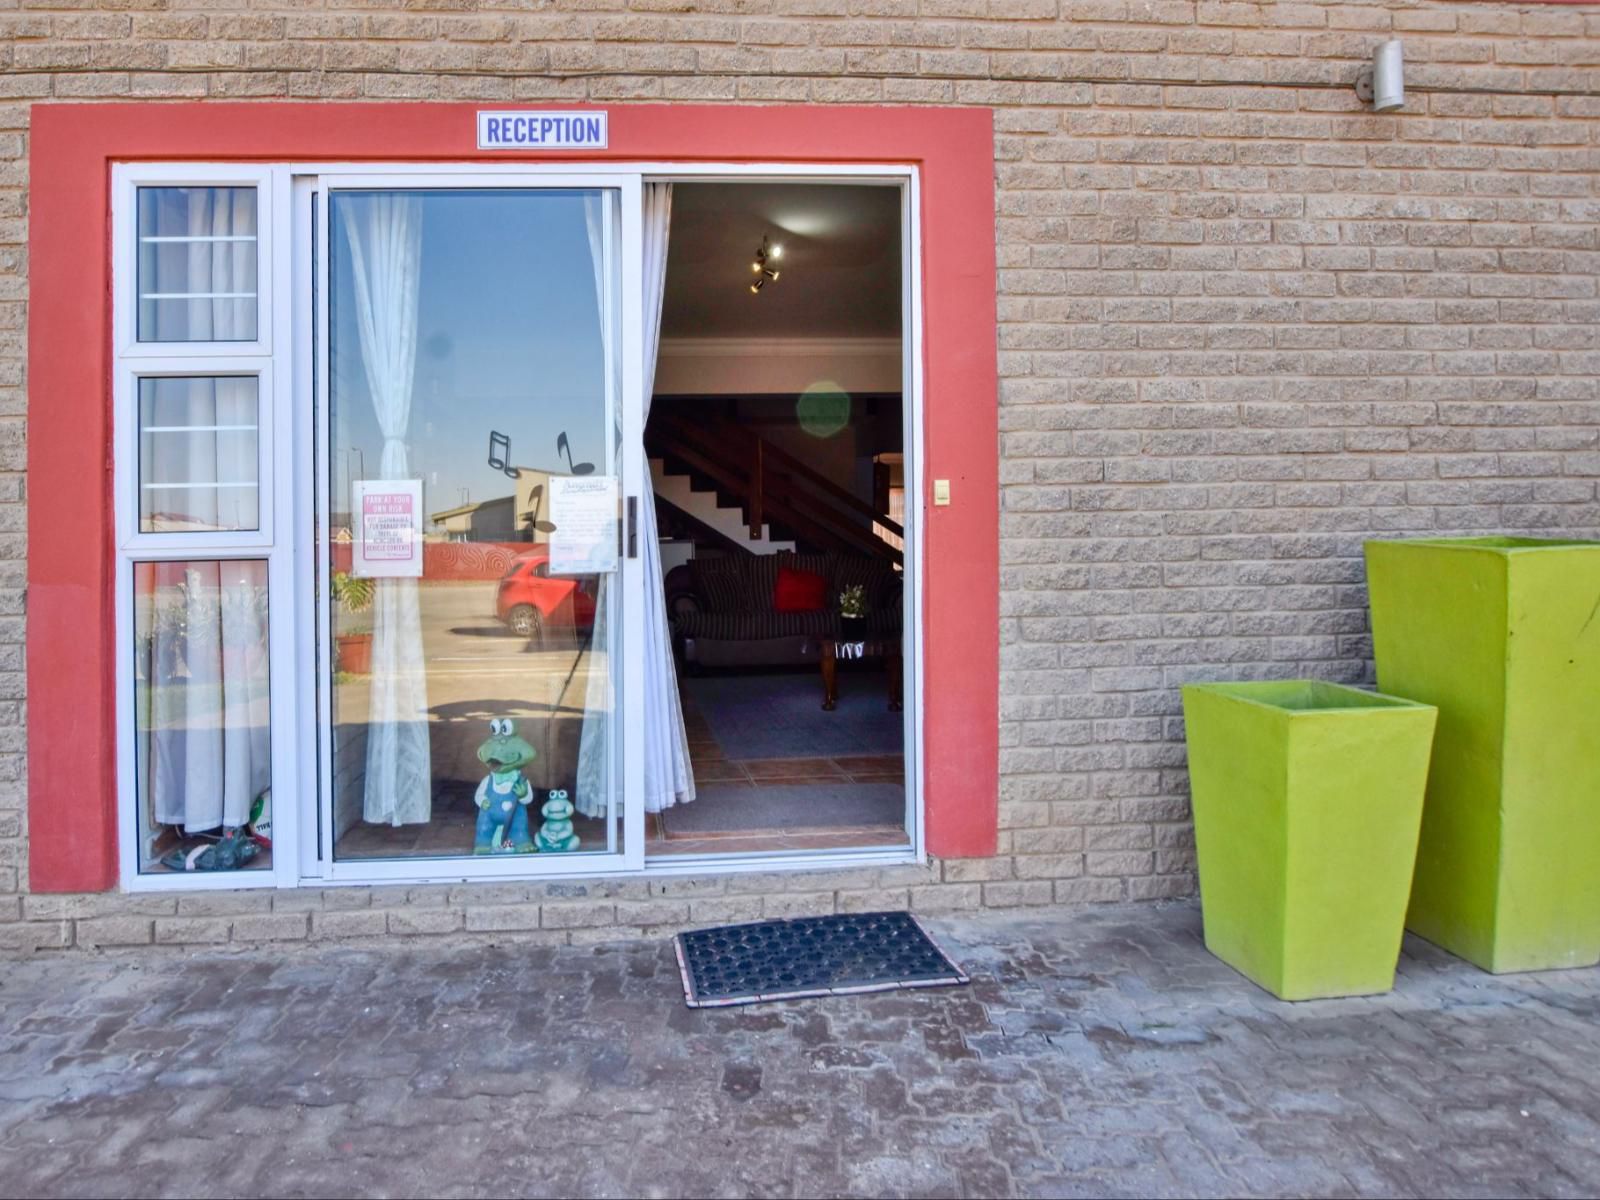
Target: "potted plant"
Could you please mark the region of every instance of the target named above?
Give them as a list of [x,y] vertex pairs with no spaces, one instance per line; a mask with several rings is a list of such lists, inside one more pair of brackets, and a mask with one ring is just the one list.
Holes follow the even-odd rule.
[[1425,704],[1317,680],[1185,685],[1183,697],[1205,944],[1212,953],[1283,1000],[1296,1000],[1381,993],[1392,987],[1402,939],[1437,710]]
[[1384,691],[1438,706],[1440,715],[1407,924],[1412,931],[1491,972],[1589,966],[1600,960],[1600,606],[1600,542],[1568,539],[1478,537],[1371,541],[1365,546],[1377,680]]
[[839,596],[840,630],[841,640],[848,642],[862,641],[865,637],[866,611],[863,584],[854,584],[841,590]]
[[[370,672],[372,634],[370,629],[357,628],[357,622],[347,627],[341,622],[341,630],[335,635],[336,649],[335,670],[349,674],[366,674]],[[333,596],[341,611],[353,617],[358,617],[370,612],[375,596],[375,582],[372,578],[358,577],[342,571],[334,574],[331,587]]]

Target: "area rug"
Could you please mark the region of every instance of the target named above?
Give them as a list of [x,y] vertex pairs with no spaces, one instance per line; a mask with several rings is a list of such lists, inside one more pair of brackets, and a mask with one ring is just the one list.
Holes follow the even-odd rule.
[[668,838],[724,833],[803,831],[873,827],[903,827],[905,819],[905,791],[900,783],[809,782],[790,785],[752,787],[743,785],[709,783],[698,785],[696,800],[666,809],[661,815],[662,829]]
[[831,712],[821,710],[822,684],[818,671],[762,674],[712,674],[684,679],[684,688],[691,703],[699,710],[724,755],[730,759],[755,759],[897,754],[903,753],[903,713],[887,711],[887,680],[881,671],[840,671],[838,708]]
[[730,1006],[763,1001],[966,984],[970,978],[945,954],[916,919],[906,912],[878,912],[766,921],[699,930],[676,935],[675,946],[687,1005],[692,1008]]

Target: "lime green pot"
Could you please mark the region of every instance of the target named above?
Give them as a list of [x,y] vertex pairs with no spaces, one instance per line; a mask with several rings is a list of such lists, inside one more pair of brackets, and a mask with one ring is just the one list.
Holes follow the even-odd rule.
[[1392,989],[1404,925],[1436,712],[1426,705],[1338,685],[1309,681],[1191,684],[1183,692],[1205,941],[1211,952],[1281,999],[1297,1000],[1378,993]]
[[1365,550],[1378,681],[1381,690],[1436,705],[1441,710],[1407,925],[1420,935],[1492,972],[1585,966],[1600,962],[1600,543],[1510,538],[1371,541]]

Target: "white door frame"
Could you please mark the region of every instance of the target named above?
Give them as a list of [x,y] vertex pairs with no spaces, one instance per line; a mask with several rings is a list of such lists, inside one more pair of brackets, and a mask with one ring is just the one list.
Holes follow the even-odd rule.
[[[580,164],[492,163],[118,164],[113,167],[113,257],[118,559],[115,584],[119,644],[131,645],[131,570],[127,558],[269,557],[276,847],[271,871],[138,874],[131,656],[118,655],[118,770],[122,885],[127,891],[228,889],[565,876],[601,877],[842,868],[925,861],[923,788],[924,417],[920,176],[914,166],[897,164],[685,163],[653,161]],[[621,412],[633,418],[623,437],[624,468],[640,476],[642,373],[641,187],[644,180],[882,184],[900,187],[902,203],[902,323],[905,468],[905,695],[906,848],[645,858],[642,803],[624,804],[623,854],[555,856],[519,856],[334,864],[320,846],[319,812],[332,791],[323,769],[327,754],[329,615],[318,596],[319,552],[326,549],[326,438],[318,439],[316,396],[325,396],[326,287],[315,287],[313,263],[326,264],[325,219],[313,226],[312,194],[325,209],[326,181],[337,177],[366,185],[605,187],[621,191],[621,323]],[[179,534],[149,540],[129,524],[127,470],[132,460],[126,416],[131,390],[139,374],[260,373],[264,421],[261,480],[271,497],[259,532],[212,538]],[[138,343],[131,337],[133,187],[141,183],[215,185],[238,180],[258,184],[268,250],[261,263],[258,341],[171,347]],[[643,797],[638,722],[619,717],[624,797]],[[623,586],[622,635],[637,638],[642,622],[642,588]],[[640,693],[640,663],[623,654],[622,704]]]

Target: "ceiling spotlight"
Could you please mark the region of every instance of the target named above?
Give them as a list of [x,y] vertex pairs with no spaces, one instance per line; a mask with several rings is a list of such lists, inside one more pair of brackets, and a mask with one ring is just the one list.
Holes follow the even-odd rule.
[[782,257],[783,249],[781,245],[772,244],[768,237],[764,237],[761,246],[756,250],[751,266],[752,273],[758,276],[750,286],[750,291],[754,294],[759,292],[769,280],[775,282],[779,279],[780,271],[768,263],[778,261]]

